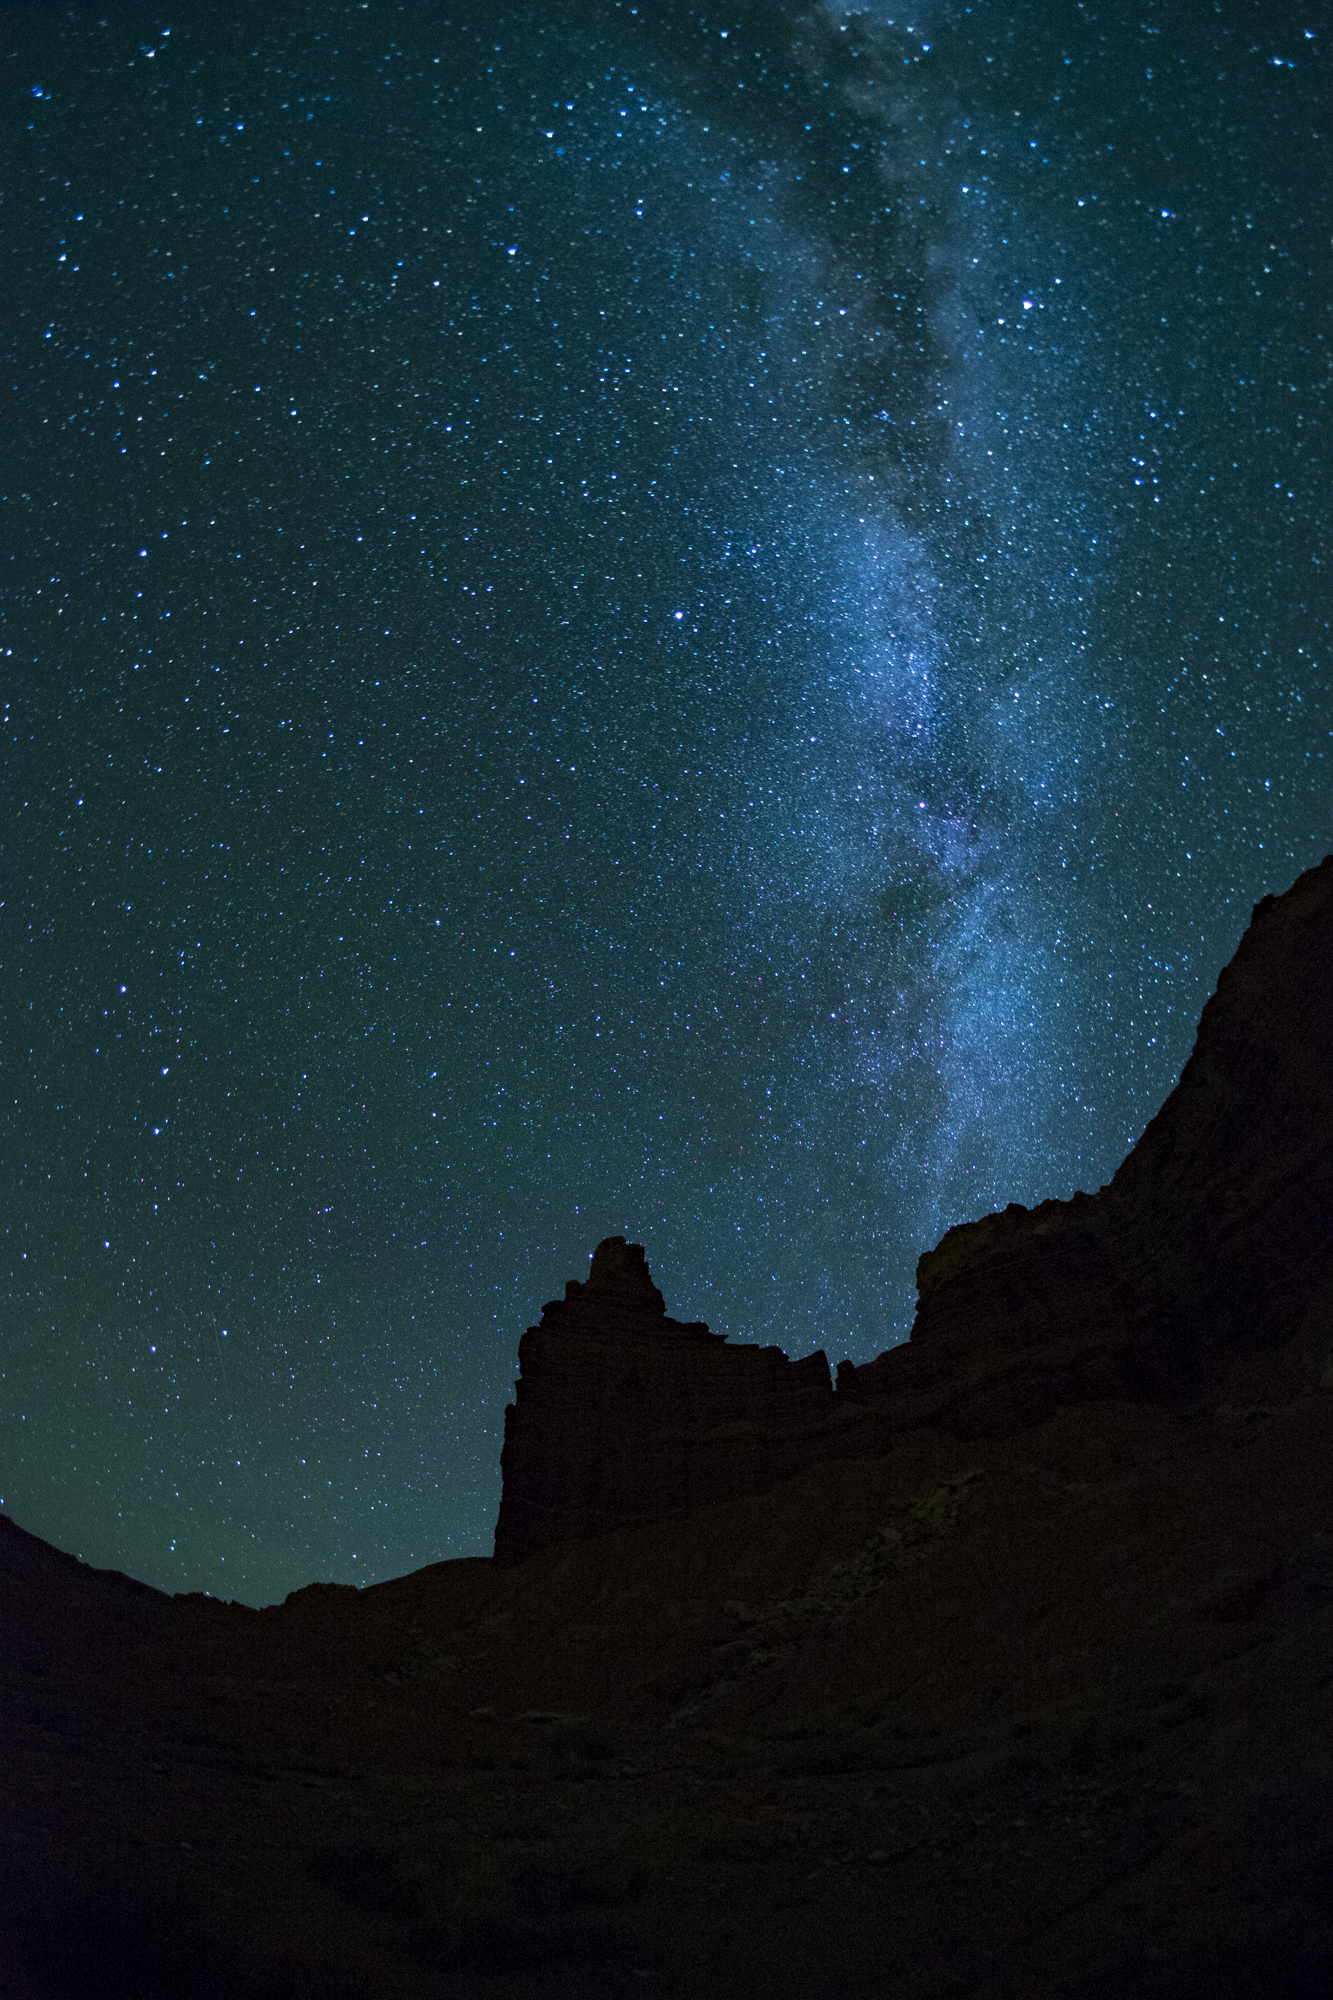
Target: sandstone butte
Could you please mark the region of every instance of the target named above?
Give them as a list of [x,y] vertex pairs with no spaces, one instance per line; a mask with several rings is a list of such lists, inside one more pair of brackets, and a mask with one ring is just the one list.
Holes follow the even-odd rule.
[[1333,1972],[1333,861],[1261,904],[1206,1010],[1179,1084],[1107,1188],[958,1227],[922,1259],[912,1340],[831,1383],[824,1359],[738,1346],[667,1317],[640,1250],[613,1237],[523,1341],[494,1559],[451,1560],[366,1589],[315,1583],[266,1610],[164,1593],[78,1561],[0,1517],[0,1993],[12,2000],[523,2000],[646,1993],[720,2000],[1325,2000]]

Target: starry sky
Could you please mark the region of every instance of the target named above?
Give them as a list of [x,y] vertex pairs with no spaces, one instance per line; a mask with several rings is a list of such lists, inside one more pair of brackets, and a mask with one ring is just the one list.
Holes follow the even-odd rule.
[[1333,847],[1333,697],[1329,683],[1330,37],[1313,7],[1036,0],[690,5],[681,0],[61,7],[4,5],[3,811],[0,817],[4,1286],[0,1343],[0,1491],[29,1530],[157,1584],[265,1603],[317,1576],[362,1583],[489,1547],[518,1336],[608,1232],[643,1241],[670,1310],[738,1338],[866,1360],[909,1331],[916,1257],[957,1220],[1103,1183],[1172,1085],[1252,905]]

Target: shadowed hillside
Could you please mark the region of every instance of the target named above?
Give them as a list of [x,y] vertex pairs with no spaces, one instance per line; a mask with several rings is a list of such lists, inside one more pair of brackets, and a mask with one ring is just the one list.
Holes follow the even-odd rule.
[[0,1702],[6,1778],[0,1822],[0,1969],[15,2000],[262,1996],[810,1995],[1313,2000],[1333,1984],[1333,1368],[1330,1142],[1333,1124],[1333,864],[1325,862],[1257,915],[1207,1010],[1182,1082],[1106,1190],[954,1229],[922,1262],[914,1340],[830,1386],[821,1356],[799,1364],[666,1321],[640,1254],[614,1239],[523,1347],[523,1378],[506,1442],[502,1561],[446,1562],[365,1591],[316,1583],[266,1611],[162,1594],[74,1561],[0,1518]]

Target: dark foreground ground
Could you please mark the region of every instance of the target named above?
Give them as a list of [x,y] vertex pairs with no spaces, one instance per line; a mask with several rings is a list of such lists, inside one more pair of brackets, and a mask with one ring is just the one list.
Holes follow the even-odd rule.
[[513,1569],[456,1561],[366,1591],[316,1586],[265,1612],[159,1594],[76,1563],[0,1519],[1,1992],[10,2000],[391,1996],[846,1995],[1313,2000],[1333,1987],[1333,1393],[1288,1384],[1269,1398],[1176,1416],[1114,1403],[1070,1413],[1007,1443],[970,1445],[920,1431],[883,1459],[823,1469],[762,1498],[551,1552]]

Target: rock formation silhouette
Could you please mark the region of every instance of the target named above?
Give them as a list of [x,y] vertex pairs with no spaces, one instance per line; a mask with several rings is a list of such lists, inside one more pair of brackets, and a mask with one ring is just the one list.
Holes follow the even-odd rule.
[[1333,1045],[1327,1010],[1333,986],[1333,860],[1325,860],[1281,898],[1264,898],[1201,1018],[1194,1050],[1175,1089],[1105,1189],[956,1226],[918,1265],[919,1308],[910,1341],[859,1368],[842,1363],[834,1392],[822,1350],[794,1363],[778,1348],[731,1345],[704,1326],[669,1319],[640,1247],[615,1236],[598,1245],[587,1282],[572,1281],[520,1343],[520,1380],[506,1422],[496,1559],[512,1563],[542,1547],[766,1491],[812,1466],[887,1452],[895,1436],[928,1422],[960,1437],[1009,1437],[1067,1407],[1113,1398],[1183,1410],[1231,1387],[1243,1396],[1245,1368],[1287,1346],[1286,1370],[1318,1379],[1333,1363]]
[[777,1347],[730,1346],[703,1323],[683,1324],[667,1316],[641,1247],[614,1236],[597,1245],[587,1281],[569,1280],[564,1300],[546,1304],[541,1323],[523,1335],[516,1402],[506,1412],[502,1499],[495,1541],[496,1560],[512,1563],[542,1547],[765,1490],[837,1449],[822,1444],[836,1404],[826,1356],[820,1351],[793,1365]]
[[1333,1204],[1333,861],[1261,905],[1206,1011],[1181,1082],[1106,1189],[960,1226],[922,1260],[913,1340],[831,1384],[822,1354],[797,1362],[669,1320],[640,1248],[613,1237],[522,1343],[522,1378],[506,1436],[499,1560],[448,1561],[368,1588],[316,1583],[263,1610],[164,1593],[80,1563],[0,1516],[0,1987],[6,2000],[573,2000],[656,1992],[684,2000],[1240,2000],[1316,2000],[1333,1990]]

